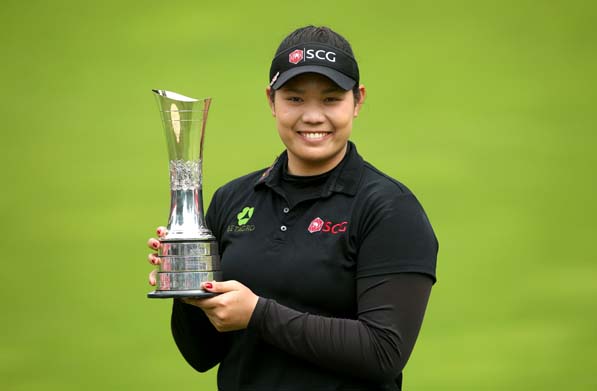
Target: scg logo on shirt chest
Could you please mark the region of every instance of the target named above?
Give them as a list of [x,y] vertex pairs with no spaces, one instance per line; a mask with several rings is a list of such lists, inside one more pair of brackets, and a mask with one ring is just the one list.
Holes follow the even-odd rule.
[[330,233],[335,235],[344,232],[346,232],[348,223],[349,222],[345,221],[335,223],[331,221],[325,221],[318,217],[311,221],[311,222],[307,229],[311,234],[318,232],[323,232]]

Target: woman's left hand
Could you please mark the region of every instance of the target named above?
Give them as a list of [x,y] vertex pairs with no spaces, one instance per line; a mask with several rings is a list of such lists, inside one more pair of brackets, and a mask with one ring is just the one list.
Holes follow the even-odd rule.
[[196,306],[202,309],[216,329],[221,332],[245,329],[247,326],[258,301],[259,297],[252,292],[248,287],[237,281],[233,280],[218,282],[215,281],[203,283],[202,288],[206,291],[220,294],[214,297],[201,299],[188,298],[182,299],[185,303]]

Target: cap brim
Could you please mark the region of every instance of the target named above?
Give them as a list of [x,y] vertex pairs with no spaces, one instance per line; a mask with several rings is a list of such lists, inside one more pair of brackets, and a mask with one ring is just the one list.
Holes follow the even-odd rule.
[[281,74],[271,87],[275,90],[279,89],[283,85],[292,78],[301,74],[308,73],[316,73],[327,77],[344,90],[350,90],[356,85],[356,81],[347,76],[342,73],[331,68],[315,65],[307,65],[301,66],[289,70]]

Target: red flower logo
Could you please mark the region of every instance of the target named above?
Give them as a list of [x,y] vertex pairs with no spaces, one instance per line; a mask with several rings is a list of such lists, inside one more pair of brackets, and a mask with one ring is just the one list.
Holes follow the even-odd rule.
[[308,231],[311,233],[318,232],[322,229],[324,222],[321,218],[317,217],[311,222],[308,228]]
[[297,49],[289,54],[289,62],[295,64],[299,63],[303,58],[303,50]]

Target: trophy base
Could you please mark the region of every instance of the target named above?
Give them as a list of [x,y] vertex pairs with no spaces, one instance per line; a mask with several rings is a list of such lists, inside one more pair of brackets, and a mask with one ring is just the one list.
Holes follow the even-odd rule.
[[182,290],[176,291],[172,290],[170,291],[166,290],[162,291],[157,290],[147,294],[147,298],[156,298],[160,299],[171,298],[208,298],[213,297],[218,295],[217,293],[202,291],[204,290]]

